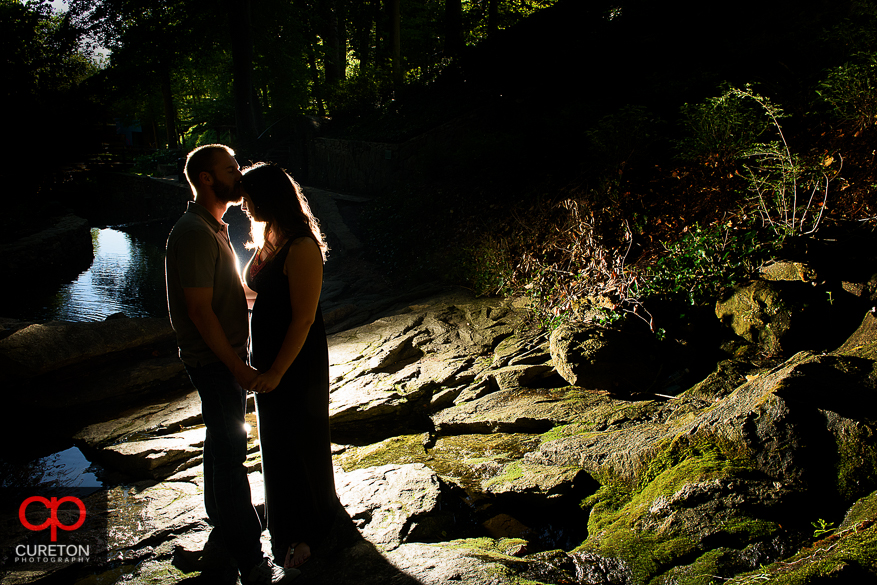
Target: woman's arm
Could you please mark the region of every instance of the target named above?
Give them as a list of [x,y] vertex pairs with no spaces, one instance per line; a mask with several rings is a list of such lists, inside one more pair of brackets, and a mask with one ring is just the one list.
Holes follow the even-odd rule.
[[295,360],[304,344],[311,326],[314,322],[321,291],[323,266],[321,251],[315,241],[308,237],[304,237],[292,242],[285,262],[284,269],[290,284],[290,300],[292,312],[291,321],[278,354],[269,370],[258,377],[253,388],[255,392],[268,392],[276,388],[285,373]]
[[247,286],[245,279],[242,279],[242,283],[244,291],[246,296],[248,308],[251,311],[253,308],[254,303],[257,296],[257,293]]

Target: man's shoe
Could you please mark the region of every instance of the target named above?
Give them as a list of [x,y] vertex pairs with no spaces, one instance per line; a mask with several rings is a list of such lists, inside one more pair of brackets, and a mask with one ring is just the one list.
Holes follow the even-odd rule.
[[294,568],[286,569],[276,566],[270,559],[265,558],[260,564],[252,568],[246,577],[242,576],[241,581],[242,585],[279,585],[290,582],[301,574],[299,570]]

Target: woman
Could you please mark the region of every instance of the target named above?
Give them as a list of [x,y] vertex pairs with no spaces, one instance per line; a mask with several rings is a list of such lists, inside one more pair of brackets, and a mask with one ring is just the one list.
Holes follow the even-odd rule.
[[327,341],[319,304],[323,265],[327,248],[314,217],[299,187],[285,171],[276,165],[260,163],[245,170],[241,182],[244,210],[250,217],[255,254],[246,267],[244,277],[246,285],[257,293],[252,312],[250,362],[260,373],[254,385],[265,491],[266,515],[275,561],[287,567],[298,567],[310,557],[312,547],[326,536],[333,520],[337,505],[331,457],[328,416],[329,380]]

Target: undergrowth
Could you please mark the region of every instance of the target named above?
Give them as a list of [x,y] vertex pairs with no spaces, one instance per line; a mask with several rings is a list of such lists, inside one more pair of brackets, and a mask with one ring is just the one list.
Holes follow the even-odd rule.
[[[670,139],[669,125],[641,106],[621,106],[614,114],[592,119],[590,129],[580,130],[586,160],[580,163],[576,177],[540,188],[536,181],[514,186],[512,179],[494,184],[490,175],[476,185],[410,186],[386,197],[370,211],[371,243],[387,268],[409,279],[441,278],[470,286],[477,295],[511,295],[527,298],[535,319],[549,329],[566,322],[632,323],[663,336],[665,324],[654,320],[651,308],[656,301],[699,307],[708,306],[727,289],[752,278],[763,264],[776,257],[788,239],[813,237],[833,210],[835,219],[857,218],[850,201],[863,211],[874,208],[877,186],[873,171],[862,172],[863,156],[848,178],[842,175],[846,156],[862,149],[856,137],[873,134],[874,55],[858,56],[851,64],[829,70],[810,90],[808,99],[787,111],[752,85],[720,84],[719,95],[680,107],[676,122],[677,139]],[[833,112],[830,117],[801,114],[820,110]],[[516,150],[508,144],[495,145],[504,153]],[[429,222],[412,221],[412,217],[427,217]],[[502,173],[514,177],[513,169],[506,167]]]

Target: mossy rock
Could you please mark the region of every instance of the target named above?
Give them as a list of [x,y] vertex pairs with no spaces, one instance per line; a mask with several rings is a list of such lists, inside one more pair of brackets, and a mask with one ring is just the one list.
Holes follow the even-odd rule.
[[827,583],[848,584],[867,584],[877,582],[877,524],[870,520],[864,525],[835,534],[814,543],[797,554],[791,557],[743,574],[723,582],[729,585],[743,585],[758,582],[768,582],[774,585],[813,585]]
[[340,454],[333,457],[336,464],[340,465],[346,473],[358,469],[393,464],[426,463],[428,459],[428,455],[424,446],[428,438],[428,434],[412,434],[393,437],[377,443],[360,447],[350,447]]
[[775,523],[752,516],[743,502],[757,501],[765,497],[759,490],[769,489],[768,485],[754,481],[742,458],[730,456],[726,446],[704,443],[682,449],[670,444],[658,455],[638,486],[633,486],[623,481],[608,482],[595,494],[584,501],[583,506],[590,507],[589,536],[579,550],[621,560],[629,566],[634,579],[638,582],[646,582],[693,556],[705,554],[711,541],[722,541],[742,548],[752,542],[769,538],[780,529]]

